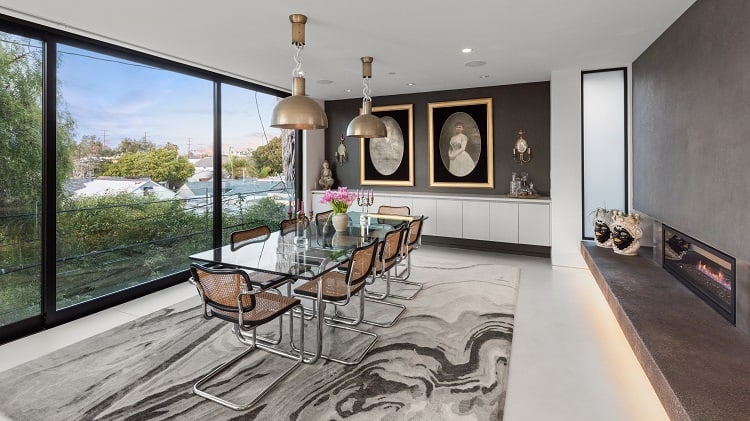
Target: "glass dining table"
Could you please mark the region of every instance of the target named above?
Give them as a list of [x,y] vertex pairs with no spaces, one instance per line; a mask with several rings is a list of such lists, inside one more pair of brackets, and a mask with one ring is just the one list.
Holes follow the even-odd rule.
[[[320,227],[314,223],[300,225],[300,229],[285,233],[273,232],[267,240],[236,247],[227,245],[188,256],[191,261],[204,265],[247,269],[287,277],[291,280],[316,280],[320,283],[324,274],[334,270],[340,265],[348,261],[350,254],[354,249],[383,239],[386,233],[398,228],[407,221],[400,218],[395,220],[386,220],[378,218],[360,218],[360,214],[352,213],[350,217],[350,223],[345,231],[336,232],[329,222]],[[314,363],[321,357],[324,317],[317,317],[316,324],[317,347],[315,353],[308,353],[312,356],[303,360],[307,363]],[[318,284],[315,315],[323,315],[322,285]]]

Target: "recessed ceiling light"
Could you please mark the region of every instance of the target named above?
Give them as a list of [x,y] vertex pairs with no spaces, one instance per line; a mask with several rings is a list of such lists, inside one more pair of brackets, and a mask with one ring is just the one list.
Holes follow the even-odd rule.
[[322,79],[320,80],[315,81],[319,84],[326,85],[331,84],[334,82],[331,80]]
[[347,89],[344,91],[348,93],[352,92],[352,89]]
[[470,61],[466,63],[465,64],[466,67],[478,67],[483,66],[487,64],[485,61],[481,61],[477,60],[478,61]]
[[485,79],[490,77],[489,75],[485,74],[484,75],[480,75],[479,78],[481,79]]
[[460,51],[463,53],[470,53],[474,50],[471,48],[464,48]]
[[408,85],[406,86],[413,86],[416,84],[412,82],[410,82],[406,84]]

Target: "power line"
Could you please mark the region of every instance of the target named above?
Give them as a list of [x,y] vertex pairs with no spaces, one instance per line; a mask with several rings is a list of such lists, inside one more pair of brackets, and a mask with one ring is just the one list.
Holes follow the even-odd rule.
[[[76,56],[102,61],[115,63],[137,67],[141,67],[156,70],[163,70],[163,69],[156,67],[139,63],[115,59],[111,59],[107,58],[94,56],[86,54],[78,53],[67,51],[62,51],[58,50],[58,53],[62,55],[64,54],[67,55]],[[1,40],[0,42],[22,46],[26,47],[35,48],[41,50],[43,46],[39,45],[35,45],[31,43],[24,43],[8,40]]]
[[258,100],[258,92],[254,90],[255,96],[254,94],[255,99],[255,103],[258,116],[260,122],[264,137],[265,143],[266,145],[268,142],[268,138],[266,132],[265,127],[263,123],[259,107]]

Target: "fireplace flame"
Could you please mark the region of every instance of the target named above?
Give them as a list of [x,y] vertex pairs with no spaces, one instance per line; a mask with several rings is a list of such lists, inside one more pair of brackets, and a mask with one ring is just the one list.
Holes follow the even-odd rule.
[[724,274],[720,271],[714,272],[706,265],[701,261],[699,261],[696,266],[699,271],[708,277],[728,290],[731,290],[731,283],[725,278]]

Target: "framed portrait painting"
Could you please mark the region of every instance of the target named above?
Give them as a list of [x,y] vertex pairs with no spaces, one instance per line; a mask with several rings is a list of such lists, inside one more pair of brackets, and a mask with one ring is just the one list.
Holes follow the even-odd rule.
[[492,98],[431,103],[428,104],[429,170],[430,187],[489,188],[494,188],[492,113]]
[[402,186],[414,186],[414,155],[413,132],[413,104],[376,107],[372,107],[372,114],[381,119],[387,128],[387,137],[364,139],[360,139],[360,185]]

